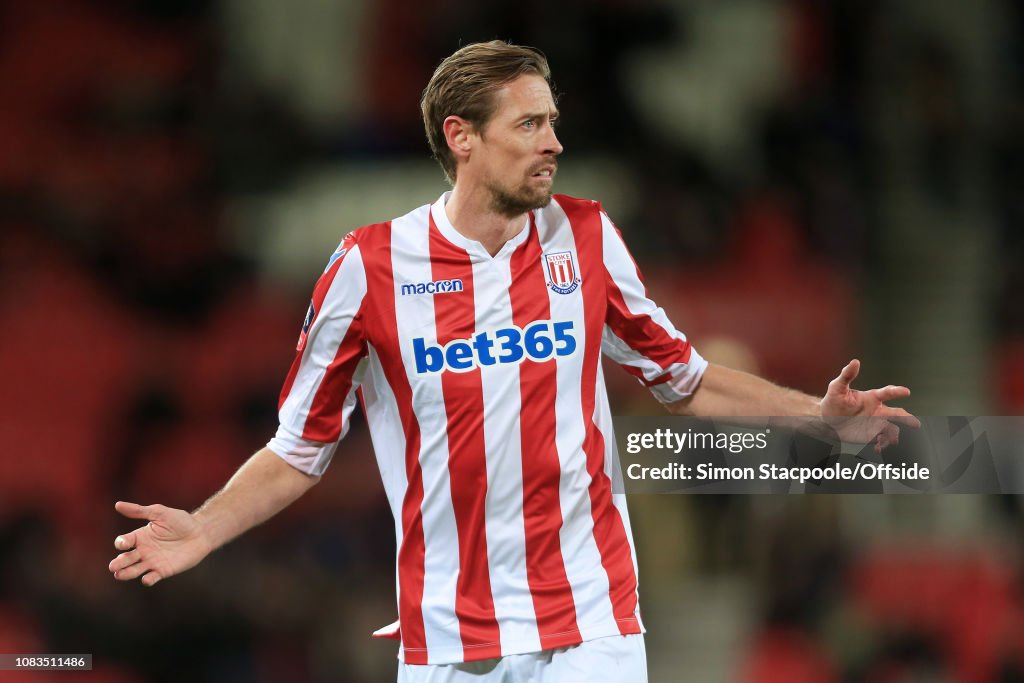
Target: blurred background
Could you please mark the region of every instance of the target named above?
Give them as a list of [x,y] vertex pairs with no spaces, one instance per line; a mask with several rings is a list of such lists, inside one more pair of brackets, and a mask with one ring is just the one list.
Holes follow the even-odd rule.
[[[316,278],[344,233],[434,200],[447,186],[427,149],[418,110],[419,95],[439,60],[467,42],[497,38],[538,46],[548,54],[561,98],[563,155],[557,191],[601,200],[636,255],[653,296],[707,357],[818,394],[851,356],[865,361],[861,386],[892,383],[913,387],[907,408],[922,415],[1022,414],[1024,402],[1024,6],[1012,0],[937,3],[926,0],[566,0],[562,2],[442,0],[1,0],[0,19],[0,457],[0,653],[93,653],[91,674],[0,674],[2,681],[393,682],[395,644],[367,637],[394,618],[393,527],[361,417],[322,483],[299,503],[186,574],[152,588],[114,582],[106,568],[115,535],[134,527],[112,511],[117,498],[193,509],[276,429],[276,402]],[[1012,496],[631,496],[652,681],[1024,681],[1024,612],[1020,500]],[[607,368],[615,414],[658,414],[659,406],[624,371]]]

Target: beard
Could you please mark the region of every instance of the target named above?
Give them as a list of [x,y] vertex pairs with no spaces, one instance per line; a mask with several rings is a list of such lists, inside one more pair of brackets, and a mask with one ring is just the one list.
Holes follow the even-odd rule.
[[540,189],[531,186],[527,183],[523,183],[519,187],[512,189],[500,186],[496,183],[492,182],[487,185],[491,195],[492,209],[500,215],[512,218],[519,216],[535,209],[545,208],[551,201],[552,193],[550,186]]

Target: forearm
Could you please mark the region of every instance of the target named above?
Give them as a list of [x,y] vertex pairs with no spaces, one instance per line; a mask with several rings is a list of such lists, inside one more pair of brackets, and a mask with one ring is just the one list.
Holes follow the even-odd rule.
[[706,369],[698,387],[690,397],[666,406],[672,414],[708,417],[761,416],[819,416],[821,411],[819,398],[794,390],[781,387],[759,377],[712,363]]
[[308,475],[292,467],[268,448],[262,448],[240,467],[223,488],[211,497],[193,514],[210,546],[211,551],[223,545],[248,530],[262,523],[292,503],[319,481],[319,477]]

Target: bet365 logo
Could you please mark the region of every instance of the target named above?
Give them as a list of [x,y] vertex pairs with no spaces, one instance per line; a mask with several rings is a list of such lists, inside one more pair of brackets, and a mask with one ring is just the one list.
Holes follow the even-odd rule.
[[428,341],[421,337],[412,339],[417,374],[430,374],[446,371],[465,372],[477,367],[499,364],[517,364],[526,359],[541,362],[557,357],[571,356],[577,349],[577,342],[573,332],[573,321],[537,321],[524,328],[513,326],[478,333],[468,339],[453,340],[442,346]]

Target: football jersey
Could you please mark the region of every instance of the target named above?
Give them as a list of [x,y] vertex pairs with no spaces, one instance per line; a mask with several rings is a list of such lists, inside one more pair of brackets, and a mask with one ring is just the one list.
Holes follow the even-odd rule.
[[604,636],[643,632],[638,606],[636,562],[624,495],[613,491],[614,439],[600,356],[603,351],[650,388],[662,403],[686,398],[695,389],[707,364],[646,294],[640,275],[616,228],[596,202],[555,195],[549,205],[524,217],[524,228],[492,257],[482,245],[457,232],[446,216],[447,193],[436,202],[386,223],[364,226],[345,237],[315,287],[293,362],[280,396],[280,427],[268,447],[296,468],[316,476],[324,472],[345,432],[356,401],[362,403],[396,529],[399,658],[410,664],[456,663],[561,647]]

